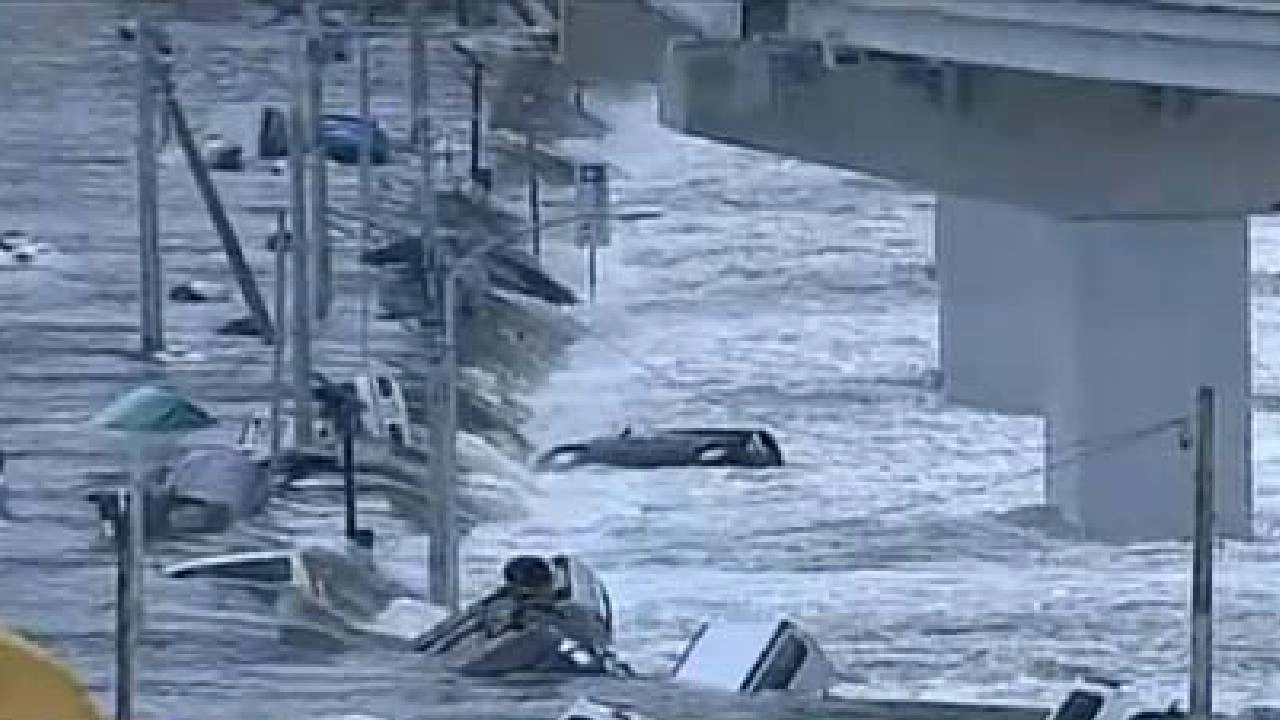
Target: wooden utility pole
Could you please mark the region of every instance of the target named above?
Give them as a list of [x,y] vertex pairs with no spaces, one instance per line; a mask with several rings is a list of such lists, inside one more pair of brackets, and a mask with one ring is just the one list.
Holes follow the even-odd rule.
[[164,86],[166,116],[171,119],[173,128],[193,176],[196,186],[222,244],[233,274],[264,341],[273,344],[277,336],[272,320],[259,290],[251,268],[246,260],[239,241],[219,197],[208,168],[196,144],[171,82],[166,76]]
[[472,66],[471,89],[470,148],[470,178],[474,181],[479,180],[482,162],[483,129],[484,111],[483,86],[484,68],[478,57],[471,53],[466,54]]
[[429,559],[430,595],[432,601],[456,611],[459,603],[455,497],[456,469],[455,456],[456,428],[450,399],[456,396],[456,374],[450,371],[453,349],[453,296],[447,252],[436,239],[437,210],[434,177],[433,133],[430,112],[430,87],[427,63],[427,49],[423,29],[423,0],[412,0],[409,7],[411,136],[416,140],[422,171],[417,198],[421,232],[421,274],[424,304],[421,320],[425,344],[430,355],[431,425],[433,444],[431,477],[437,488],[438,502],[433,503],[432,534]]
[[285,348],[287,303],[288,269],[286,260],[288,228],[286,211],[282,210],[277,215],[276,243],[274,250],[274,271],[275,277],[274,300],[274,312],[276,320],[276,341],[273,346],[272,381],[272,400],[270,412],[271,433],[270,438],[270,467],[275,468],[279,467],[282,430],[282,410],[285,391],[283,380],[283,369]]
[[306,0],[304,7],[308,54],[307,75],[309,103],[308,126],[310,174],[311,229],[314,240],[315,267],[314,300],[315,317],[322,320],[328,317],[332,299],[332,257],[330,240],[327,228],[327,159],[321,131],[324,102],[324,82],[325,48],[319,3],[315,0]]
[[[362,252],[369,250],[372,242],[372,185],[371,162],[373,120],[371,113],[371,98],[368,35],[368,29],[371,22],[371,11],[369,0],[361,0],[359,8],[358,71],[359,97],[359,111],[362,123],[359,162],[359,198],[361,209],[361,219],[359,231],[359,244]],[[367,368],[369,364],[369,329],[371,272],[367,264],[363,265],[360,304],[360,343],[362,364]]]
[[598,280],[598,268],[597,264],[598,248],[597,244],[592,243],[587,250],[588,256],[588,277],[589,299],[592,304],[596,301]]
[[157,107],[156,94],[159,88],[159,64],[156,56],[155,31],[144,3],[138,2],[136,11],[138,59],[137,78],[138,106],[138,131],[137,154],[139,240],[140,244],[140,311],[141,351],[149,356],[164,349],[164,334],[161,248],[159,240],[158,173],[156,138]]
[[534,147],[532,133],[527,135],[527,142],[530,153],[530,158],[528,170],[528,199],[531,228],[531,247],[532,253],[536,258],[540,258],[541,252],[541,244],[542,220],[541,215],[539,178],[536,165],[532,160]]
[[112,499],[114,504],[111,523],[116,554],[116,673],[115,712],[116,720],[133,720],[134,699],[137,691],[136,652],[138,640],[133,569],[138,552],[130,525],[133,510],[131,489],[119,489]]
[[293,263],[293,312],[292,367],[294,398],[294,442],[296,448],[304,448],[312,443],[311,342],[311,304],[309,264],[309,245],[307,237],[306,178],[304,155],[308,134],[304,80],[306,34],[293,38],[291,47],[292,97],[288,143],[291,184],[291,247]]
[[436,543],[432,542],[433,568],[438,564],[443,589],[438,601],[454,612],[460,607],[460,556],[457,526],[457,473],[456,456],[458,375],[456,333],[457,310],[456,306],[457,284],[456,273],[449,269],[443,273],[444,352],[440,370],[443,393],[437,447],[440,493],[438,527],[441,540],[439,553],[435,551]]
[[1191,656],[1189,686],[1189,707],[1192,720],[1210,720],[1212,713],[1212,625],[1214,521],[1215,509],[1214,454],[1214,391],[1208,387],[1200,387],[1197,394],[1195,488],[1191,618]]

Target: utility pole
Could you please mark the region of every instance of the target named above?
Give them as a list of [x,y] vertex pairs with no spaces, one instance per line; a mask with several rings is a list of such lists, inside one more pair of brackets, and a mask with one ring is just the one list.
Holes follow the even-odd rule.
[[161,251],[159,242],[158,169],[156,138],[157,107],[156,98],[158,87],[159,70],[156,56],[155,31],[143,2],[139,1],[136,10],[138,61],[137,88],[139,129],[137,147],[138,198],[140,257],[140,296],[141,352],[151,356],[165,348],[164,336]]
[[439,563],[443,589],[438,601],[454,612],[459,608],[460,572],[459,538],[456,525],[457,509],[456,487],[457,483],[456,451],[457,421],[457,382],[456,305],[457,276],[450,268],[443,273],[444,356],[441,369],[443,398],[438,446],[436,452],[440,459],[441,474],[437,475],[440,486],[439,501],[440,515],[439,520],[440,550],[437,559],[435,550],[437,543],[432,542],[433,564]]
[[310,174],[311,178],[311,226],[315,250],[315,317],[322,320],[328,317],[332,298],[332,260],[330,240],[327,228],[327,158],[321,130],[324,102],[324,42],[319,3],[315,0],[306,0],[304,7],[308,54],[307,75],[309,102],[308,125]]
[[1212,618],[1214,522],[1215,487],[1213,466],[1214,460],[1214,393],[1211,387],[1200,387],[1197,395],[1195,489],[1195,514],[1193,546],[1191,621],[1191,656],[1189,686],[1189,709],[1192,720],[1210,720],[1212,713]]
[[313,434],[311,388],[311,298],[309,287],[309,245],[307,241],[306,178],[304,155],[308,134],[308,126],[306,122],[306,102],[303,78],[305,59],[305,34],[291,38],[292,97],[288,143],[291,184],[291,247],[293,263],[293,322],[292,359],[294,402],[294,447],[301,449],[311,444]]
[[[371,20],[371,10],[369,0],[361,0],[359,8],[358,71],[359,99],[359,111],[361,118],[361,136],[359,162],[359,199],[361,207],[361,221],[359,231],[360,248],[362,252],[369,250],[372,239],[372,176],[371,172],[372,128],[368,30]],[[362,363],[367,369],[369,365],[369,329],[371,272],[367,264],[362,264],[362,283],[360,301],[360,342]]]
[[450,411],[455,390],[450,366],[453,350],[453,292],[446,252],[436,240],[436,206],[427,50],[423,30],[423,0],[410,0],[409,15],[411,132],[419,151],[422,174],[418,190],[418,209],[421,225],[421,275],[424,299],[422,322],[425,344],[432,356],[430,381],[432,406],[432,480],[437,486],[429,558],[430,594],[432,601],[454,610],[458,607],[457,539],[455,530],[454,485],[456,481],[455,450],[456,432]]
[[532,254],[538,259],[541,255],[541,236],[542,226],[540,199],[539,179],[536,165],[533,161],[534,142],[532,132],[529,132],[526,137],[529,152],[528,181],[528,194],[529,212],[531,227],[531,238]]
[[479,59],[469,52],[468,57],[472,66],[471,91],[470,148],[470,178],[474,181],[478,181],[480,174],[482,157],[482,124],[484,111],[483,106],[483,66]]
[[273,346],[272,383],[272,402],[270,412],[271,433],[270,438],[270,467],[275,468],[279,467],[282,429],[282,410],[284,394],[283,370],[286,336],[286,324],[284,319],[287,312],[287,284],[286,240],[288,229],[286,211],[282,210],[277,215],[276,243],[274,249],[274,308],[276,335],[276,341]]
[[339,388],[340,397],[337,418],[342,437],[342,466],[344,485],[345,537],[353,543],[359,543],[354,452],[354,438],[358,421],[360,403],[353,388],[344,383]]
[[115,714],[116,720],[134,720],[133,708],[137,689],[136,652],[138,641],[138,631],[133,570],[135,557],[138,552],[131,528],[132,504],[131,489],[119,489],[113,498],[114,508],[110,516],[116,555],[116,675]]
[[267,343],[276,343],[277,334],[251,269],[245,258],[239,241],[219,197],[208,168],[200,154],[182,108],[167,72],[164,85],[166,116],[172,120],[172,126],[189,166],[198,191],[207,208],[210,218],[221,241],[233,274],[263,338]]
[[597,261],[598,246],[593,242],[588,249],[588,275],[589,299],[591,303],[595,303],[597,295],[598,275]]

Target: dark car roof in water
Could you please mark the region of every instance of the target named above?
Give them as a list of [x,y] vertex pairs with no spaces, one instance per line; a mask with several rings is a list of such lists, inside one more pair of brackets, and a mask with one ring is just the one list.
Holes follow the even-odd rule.
[[767,430],[758,428],[754,429],[748,428],[672,428],[655,430],[653,434],[675,434],[698,435],[747,435],[760,434],[771,437],[773,435]]

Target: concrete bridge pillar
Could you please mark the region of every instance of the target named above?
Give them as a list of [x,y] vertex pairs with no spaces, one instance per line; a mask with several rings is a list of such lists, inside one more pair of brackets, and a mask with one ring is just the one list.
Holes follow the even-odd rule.
[[1154,219],[1075,221],[1059,224],[1059,262],[1042,270],[1057,275],[1068,292],[1048,295],[1043,327],[1050,370],[1044,399],[1050,462],[1064,461],[1086,447],[1085,456],[1051,471],[1046,479],[1048,500],[1090,537],[1125,540],[1188,537],[1192,527],[1194,453],[1179,446],[1177,431],[1167,430],[1136,440],[1130,434],[1174,417],[1191,415],[1197,385],[1212,385],[1218,398],[1215,448],[1218,526],[1223,535],[1250,535],[1252,500],[1249,405],[1250,349],[1247,218],[1223,219]]
[[1136,437],[1145,429],[1191,412],[1196,387],[1207,383],[1217,391],[1216,466],[1219,528],[1225,535],[1248,536],[1252,512],[1249,405],[1250,367],[1247,218],[1198,218],[1066,220],[1000,203],[944,195],[938,199],[935,236],[940,296],[940,354],[944,394],[949,402],[1009,414],[1043,414],[1046,424],[1046,500],[1089,537],[1122,540],[1166,538],[1189,535],[1192,524],[1194,454],[1180,446],[1178,431],[1170,426]]
[[935,255],[940,292],[939,313],[940,360],[945,399],[955,404],[1016,415],[1041,414],[1048,367],[1044,350],[1050,284],[1061,279],[1052,255],[1058,248],[1053,234],[1055,223],[1046,215],[1004,204],[944,195],[936,203]]

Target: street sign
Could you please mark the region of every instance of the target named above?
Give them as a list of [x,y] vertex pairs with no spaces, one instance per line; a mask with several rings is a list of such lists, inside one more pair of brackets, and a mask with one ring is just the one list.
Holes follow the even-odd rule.
[[609,210],[610,203],[607,178],[607,166],[602,163],[582,163],[577,166],[575,175],[576,195],[576,213],[574,240],[576,245],[581,248],[606,246],[610,245]]

